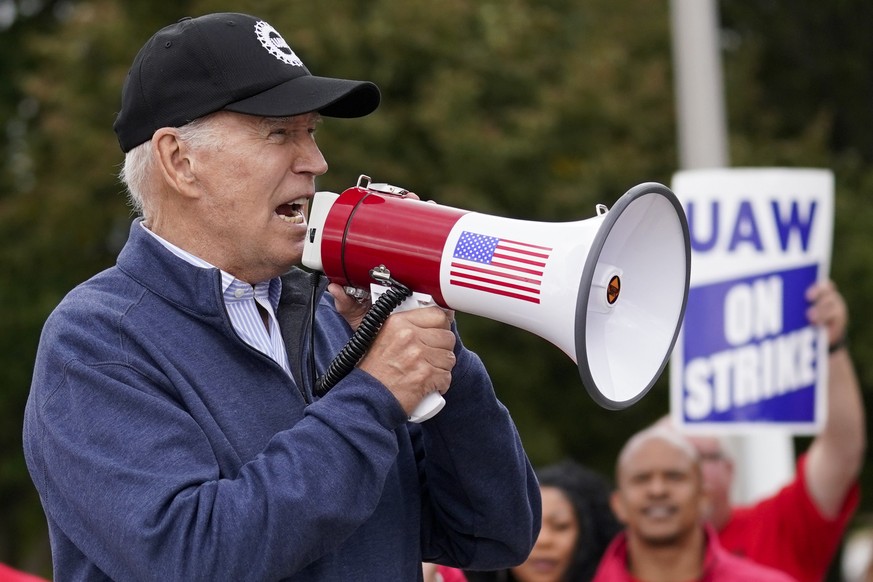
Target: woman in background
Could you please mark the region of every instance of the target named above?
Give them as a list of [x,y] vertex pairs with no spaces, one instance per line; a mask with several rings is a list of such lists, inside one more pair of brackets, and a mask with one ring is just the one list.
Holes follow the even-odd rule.
[[587,582],[591,580],[602,555],[609,543],[622,527],[611,511],[609,504],[611,484],[605,477],[571,460],[566,460],[537,470],[542,497],[542,527],[536,543],[529,557],[523,564],[508,570],[489,572],[466,571],[468,582]]

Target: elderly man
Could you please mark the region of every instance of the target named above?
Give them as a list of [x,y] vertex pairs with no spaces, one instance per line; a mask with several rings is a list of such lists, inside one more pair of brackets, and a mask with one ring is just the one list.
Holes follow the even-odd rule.
[[[510,416],[497,399],[481,361],[461,344],[450,313],[434,306],[392,315],[356,368],[320,398],[313,393],[313,380],[344,345],[366,309],[335,286],[295,268],[304,247],[306,207],[327,164],[313,137],[322,117],[359,117],[378,106],[380,93],[372,83],[313,76],[279,33],[264,20],[230,12],[182,20],[157,32],[137,54],[125,85],[115,128],[125,159],[122,177],[139,212],[115,266],[75,288],[49,317],[41,339],[24,423],[26,460],[48,518],[56,580],[422,580],[422,561],[486,569],[523,562],[535,541],[541,519],[538,485]],[[445,409],[422,425],[406,421],[423,397],[435,391],[445,394]]]

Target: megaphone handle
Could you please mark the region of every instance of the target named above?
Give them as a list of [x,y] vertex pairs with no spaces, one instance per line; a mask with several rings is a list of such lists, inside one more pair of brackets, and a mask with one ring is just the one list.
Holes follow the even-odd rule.
[[[427,394],[413,411],[408,418],[409,422],[420,423],[425,421],[436,415],[445,406],[445,401],[441,394],[437,392]],[[434,305],[436,304],[430,295],[414,292],[410,296],[406,297],[398,306],[394,308],[394,313]],[[372,301],[376,301],[388,288],[379,284],[373,283],[370,287]]]
[[408,418],[409,422],[420,423],[425,421],[436,415],[445,406],[445,400],[439,392],[431,392],[423,399],[413,411]]

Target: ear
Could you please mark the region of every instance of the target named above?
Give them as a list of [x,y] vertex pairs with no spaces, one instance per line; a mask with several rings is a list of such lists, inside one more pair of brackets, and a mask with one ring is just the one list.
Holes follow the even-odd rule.
[[156,153],[156,158],[160,173],[166,183],[174,190],[184,195],[192,195],[195,190],[191,187],[196,181],[191,151],[187,144],[180,139],[175,128],[166,127],[157,130],[153,136],[151,143]]
[[614,514],[619,521],[624,524],[627,524],[627,515],[621,495],[618,490],[614,490],[610,495],[609,502],[611,508]]

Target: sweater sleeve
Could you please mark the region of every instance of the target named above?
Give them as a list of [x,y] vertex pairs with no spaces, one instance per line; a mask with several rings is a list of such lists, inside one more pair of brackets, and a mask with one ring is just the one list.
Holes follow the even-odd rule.
[[[249,461],[216,457],[217,449],[186,408],[155,389],[155,380],[122,363],[87,364],[68,360],[59,381],[42,383],[42,376],[26,412],[25,451],[32,474],[55,532],[66,537],[100,571],[90,573],[118,580],[274,580],[287,577],[338,546],[368,518],[378,503],[386,474],[395,463],[398,445],[395,430],[405,419],[402,410],[379,384],[361,372],[348,385],[308,408],[306,415],[290,428],[276,433],[259,454]],[[232,455],[232,447],[224,447],[222,455]],[[235,465],[234,472],[220,469]]]
[[541,522],[541,506],[539,486],[514,424],[506,408],[497,399],[490,379],[479,357],[463,347],[459,337],[456,348],[457,360],[450,389],[446,394],[446,405],[441,412],[421,425],[426,493],[423,511],[423,553],[426,559],[463,568],[496,569],[517,565],[527,558],[537,537]]

